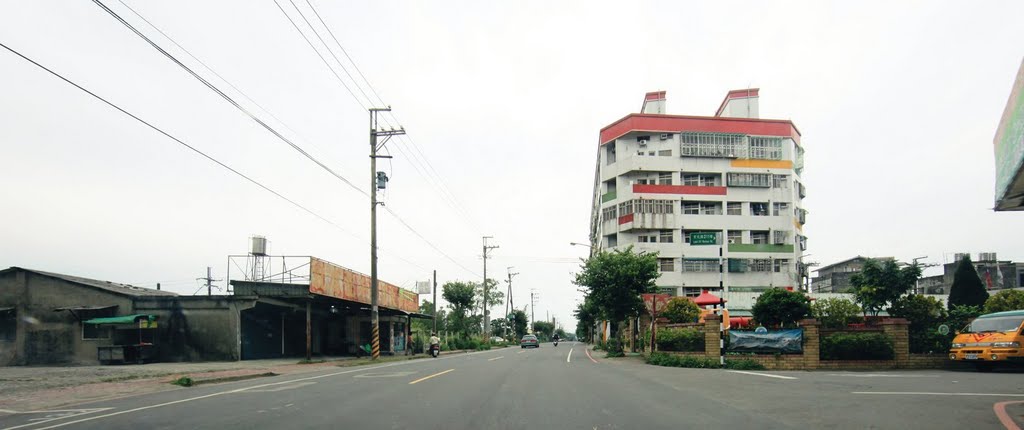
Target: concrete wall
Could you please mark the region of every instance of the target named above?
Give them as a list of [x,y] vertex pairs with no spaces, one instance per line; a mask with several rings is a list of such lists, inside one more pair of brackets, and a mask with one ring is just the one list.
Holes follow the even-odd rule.
[[240,298],[229,296],[182,296],[178,297],[140,298],[134,302],[134,312],[157,315],[158,319],[157,337],[156,341],[159,361],[232,361],[241,359],[240,326],[240,311],[254,306],[256,299]]
[[17,328],[15,342],[0,342],[0,365],[79,364],[98,364],[96,346],[112,345],[112,340],[82,340],[82,324],[68,311],[54,312],[55,308],[74,306],[118,305],[117,312],[122,314],[132,312],[132,303],[129,297],[111,293],[24,271],[13,271],[0,275],[0,307],[16,307]]

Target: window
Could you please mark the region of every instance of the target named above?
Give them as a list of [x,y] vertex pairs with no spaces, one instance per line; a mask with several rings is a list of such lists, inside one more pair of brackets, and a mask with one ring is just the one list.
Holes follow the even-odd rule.
[[659,150],[658,152],[658,156],[672,156],[672,150]]
[[640,199],[635,202],[635,213],[662,214],[670,214],[674,213],[674,205],[675,201],[671,200],[658,200]]
[[641,185],[649,185],[647,184],[653,185],[654,181],[646,179],[647,178],[643,178],[641,179],[637,179],[635,180],[636,184]]
[[772,259],[750,259],[748,264],[748,268],[750,272],[770,272],[772,269]]
[[672,243],[674,240],[674,235],[672,230],[661,230],[659,233],[659,242],[664,243]]
[[742,209],[742,202],[727,202],[727,215],[741,215]]
[[613,220],[617,218],[616,210],[616,206],[612,204],[612,206],[604,208],[602,211],[602,220],[605,221]]
[[684,296],[687,297],[696,297],[700,295],[701,293],[702,288],[684,288]]
[[677,289],[673,287],[658,287],[658,290],[660,294],[666,294],[670,296],[676,296],[677,294]]
[[728,261],[728,271],[731,273],[744,273],[749,271],[749,260],[745,259],[730,258]]
[[704,259],[696,258],[690,259],[684,258],[682,261],[682,272],[719,272],[719,263],[717,259]]
[[612,248],[618,246],[617,241],[617,234],[613,234],[606,236],[606,246],[610,248]]
[[658,184],[661,185],[672,185],[672,173],[668,172],[663,172],[658,174]]
[[795,182],[795,186],[798,190],[798,194],[801,199],[806,197],[806,190],[805,186],[801,183],[799,182]]
[[769,214],[768,207],[768,203],[758,202],[750,202],[751,210],[751,214],[755,216],[768,216]]
[[637,155],[640,156],[645,156],[645,151],[641,150],[638,150]]
[[765,173],[728,173],[727,180],[728,186],[735,187],[745,187],[766,188],[770,188],[772,184],[772,175]]
[[616,162],[615,142],[612,142],[606,145],[606,164],[610,165]]
[[9,309],[7,310],[0,310],[0,342],[12,342],[16,340],[16,335],[17,321],[16,314],[14,309]]
[[638,236],[638,242],[641,243],[657,243],[658,241],[658,237],[659,236],[655,235],[642,234]]
[[655,156],[656,152],[654,151],[650,151],[646,154],[649,156]]
[[743,244],[742,237],[742,230],[728,230],[728,243],[733,244]]
[[683,214],[698,215],[722,215],[722,202],[683,202]]
[[769,240],[769,231],[751,231],[750,234],[752,244],[767,244]]
[[773,175],[773,188],[784,189],[789,189],[788,180],[788,175]]
[[807,211],[804,209],[800,208],[796,208],[795,213],[800,224],[802,225],[806,223],[806,219]]
[[782,139],[778,137],[749,137],[749,158],[757,159],[782,160]]
[[773,244],[787,244],[789,240],[790,234],[791,232],[788,230],[772,230],[773,238]]
[[772,216],[784,216],[788,215],[789,211],[789,207],[788,203],[773,203],[773,211]]
[[774,259],[774,272],[778,273],[787,272],[789,271],[789,259]]
[[86,340],[111,339],[111,330],[109,326],[82,323],[82,339]]
[[633,200],[629,200],[618,205],[618,216],[620,217],[634,213]]
[[716,174],[685,173],[681,174],[683,185],[694,186],[721,186],[721,176]]
[[674,272],[674,258],[659,258],[659,270],[662,272]]
[[682,181],[683,185],[690,186],[695,186],[699,185],[700,181],[700,175],[696,174],[682,174]]
[[680,149],[681,156],[698,157],[746,158],[747,152],[747,146],[744,141],[744,135],[739,134],[689,132],[680,134],[681,144]]

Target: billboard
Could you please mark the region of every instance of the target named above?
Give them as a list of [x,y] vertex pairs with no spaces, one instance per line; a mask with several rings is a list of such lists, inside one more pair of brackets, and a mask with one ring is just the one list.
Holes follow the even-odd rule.
[[995,191],[995,210],[1024,210],[1024,61],[1022,61],[994,139],[994,146],[996,170]]
[[[310,268],[310,282],[309,289],[310,293],[371,305],[371,280],[370,276],[315,258],[311,257]],[[378,280],[378,306],[408,312],[418,312],[418,295],[414,292],[402,289],[392,284]]]

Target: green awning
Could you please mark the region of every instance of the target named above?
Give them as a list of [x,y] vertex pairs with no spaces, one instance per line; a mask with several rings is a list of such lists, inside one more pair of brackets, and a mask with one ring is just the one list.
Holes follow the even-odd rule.
[[154,321],[158,318],[154,315],[142,314],[134,314],[132,315],[112,317],[95,318],[84,321],[82,323],[93,324],[107,324],[111,325],[116,324],[133,324],[141,320]]

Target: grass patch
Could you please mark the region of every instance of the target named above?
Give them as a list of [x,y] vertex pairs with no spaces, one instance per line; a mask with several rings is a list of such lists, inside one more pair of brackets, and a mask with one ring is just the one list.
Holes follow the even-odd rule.
[[324,363],[327,361],[323,359],[315,360],[308,360],[304,359],[299,361],[296,363],[301,365],[310,364],[317,364]]
[[180,386],[185,387],[190,387],[194,385],[193,379],[187,376],[183,376],[171,382],[171,384]]

